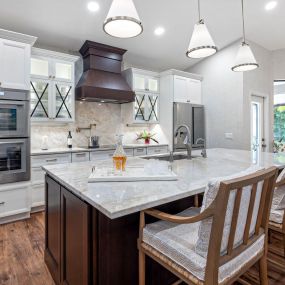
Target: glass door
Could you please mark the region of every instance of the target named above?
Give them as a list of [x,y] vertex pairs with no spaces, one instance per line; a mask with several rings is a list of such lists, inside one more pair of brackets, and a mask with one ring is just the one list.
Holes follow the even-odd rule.
[[274,152],[284,152],[285,150],[285,80],[274,81],[274,148]]
[[158,95],[150,94],[148,94],[147,97],[146,104],[145,117],[146,121],[154,123],[159,121],[158,112],[159,111],[158,104]]
[[251,107],[251,147],[253,151],[257,151],[261,150],[264,151],[266,146],[265,144],[264,133],[264,98],[262,97],[256,96],[252,96]]
[[15,182],[23,180],[23,181],[30,178],[29,161],[27,158],[30,153],[29,151],[30,147],[27,139],[13,139],[9,140],[5,139],[0,139],[0,171],[1,179],[0,184],[11,182]]
[[54,83],[55,87],[55,114],[54,118],[57,119],[66,121],[68,120],[72,120],[74,112],[73,113],[74,105],[74,99],[73,101],[74,95],[74,89],[72,85],[67,83],[66,84],[62,83]]
[[31,115],[30,113],[31,118],[44,119],[49,119],[50,105],[50,81],[46,80],[44,80],[32,79],[30,83],[31,87],[30,86],[31,106]]
[[135,98],[134,109],[134,121],[137,122],[145,122],[146,119],[145,114],[145,108],[146,104],[147,96],[146,94],[140,93],[141,94],[136,94]]

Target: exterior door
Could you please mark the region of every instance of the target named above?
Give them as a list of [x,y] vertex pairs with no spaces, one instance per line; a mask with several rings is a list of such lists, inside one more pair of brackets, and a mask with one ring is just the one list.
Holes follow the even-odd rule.
[[252,96],[251,103],[251,149],[254,151],[265,151],[266,145],[265,139],[264,136],[264,98],[259,96]]

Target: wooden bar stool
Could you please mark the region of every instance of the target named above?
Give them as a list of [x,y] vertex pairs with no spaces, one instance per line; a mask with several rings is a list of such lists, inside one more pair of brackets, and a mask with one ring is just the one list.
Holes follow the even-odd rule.
[[[277,169],[274,167],[258,171],[251,169],[234,176],[216,179],[210,182],[205,190],[201,211],[196,208],[190,208],[177,215],[172,215],[153,209],[142,211],[140,215],[140,233],[138,241],[139,257],[139,285],[145,285],[145,256],[148,256],[163,266],[180,279],[174,284],[179,284],[180,280],[190,284],[206,285],[223,284],[231,284],[247,271],[250,267],[258,261],[260,266],[260,276],[261,284],[268,284],[267,273],[267,251],[268,225],[273,189],[277,175]],[[159,221],[151,224],[145,224],[145,214],[159,219]]]
[[[285,169],[280,173],[277,179],[273,196],[273,200],[271,209],[270,213],[269,224],[269,241],[271,240],[270,236],[274,233],[281,236],[282,242],[281,248],[273,246],[270,242],[269,250],[274,253],[285,258],[285,217],[284,213],[285,207]],[[271,262],[281,266],[276,260],[270,259]]]

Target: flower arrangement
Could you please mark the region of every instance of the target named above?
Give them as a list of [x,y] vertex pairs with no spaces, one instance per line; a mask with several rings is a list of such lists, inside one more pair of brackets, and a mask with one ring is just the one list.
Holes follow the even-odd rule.
[[144,130],[143,132],[137,134],[137,140],[136,138],[137,142],[139,140],[144,140],[145,142],[145,144],[149,144],[151,139],[153,141],[157,143],[159,142],[154,138],[155,134],[153,134]]

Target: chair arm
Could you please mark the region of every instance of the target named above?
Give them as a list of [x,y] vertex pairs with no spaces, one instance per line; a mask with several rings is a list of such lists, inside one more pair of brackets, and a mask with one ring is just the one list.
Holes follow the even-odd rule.
[[279,191],[278,190],[278,187],[285,185],[285,179],[284,179],[280,181],[275,183],[275,190]]
[[213,211],[209,208],[207,208],[201,213],[195,216],[185,217],[174,215],[168,214],[155,209],[151,209],[142,211],[144,213],[151,216],[161,220],[179,224],[183,224],[194,223],[201,221],[205,219],[213,216]]

